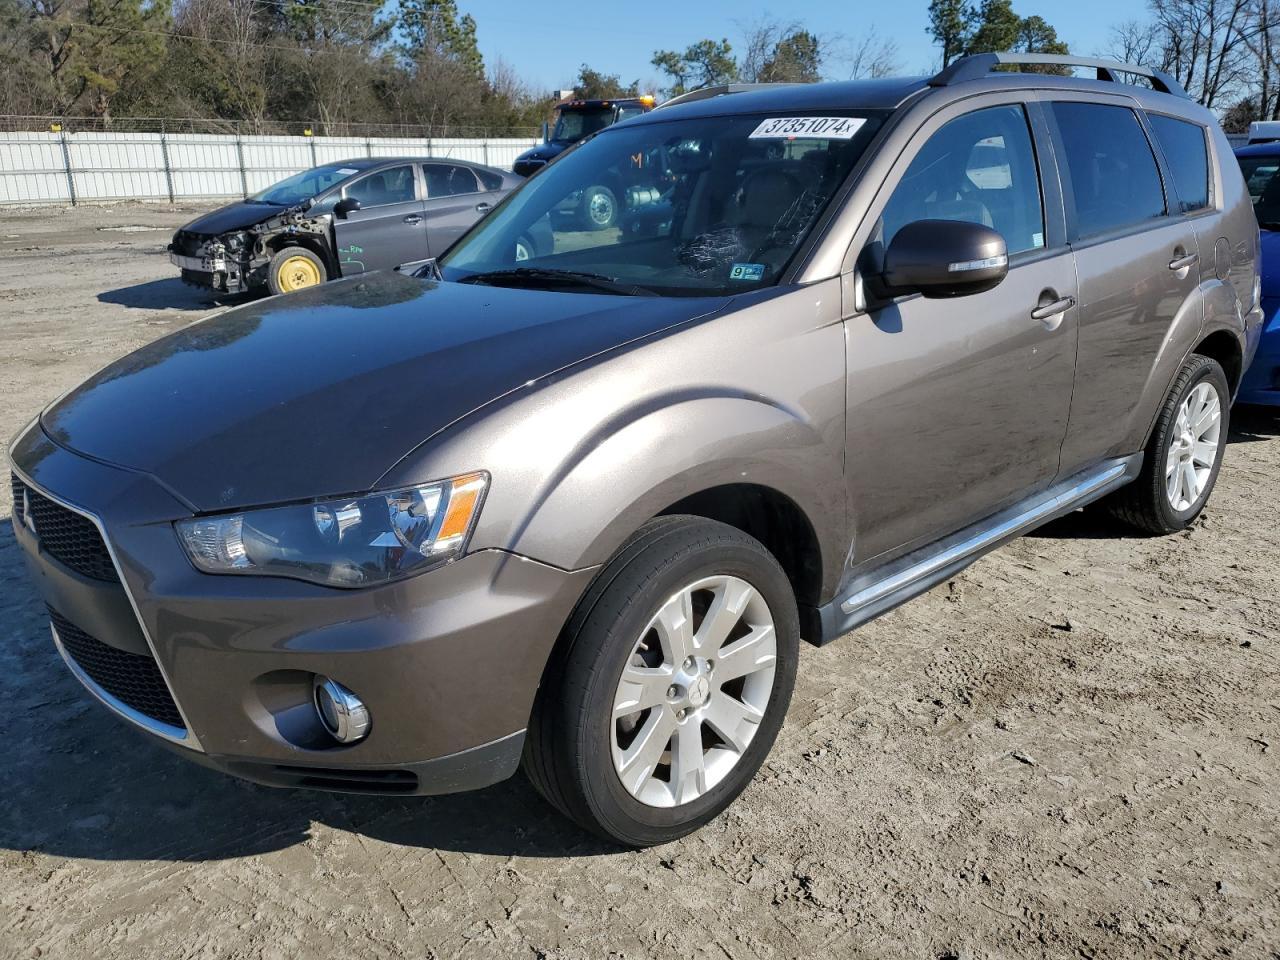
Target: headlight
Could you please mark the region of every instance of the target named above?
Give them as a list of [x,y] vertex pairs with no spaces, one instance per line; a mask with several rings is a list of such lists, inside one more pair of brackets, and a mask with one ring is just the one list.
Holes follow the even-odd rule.
[[284,576],[339,587],[361,587],[404,577],[459,557],[464,550],[487,487],[488,475],[475,473],[436,483],[330,501],[255,510],[177,522],[178,535],[196,568],[207,573]]

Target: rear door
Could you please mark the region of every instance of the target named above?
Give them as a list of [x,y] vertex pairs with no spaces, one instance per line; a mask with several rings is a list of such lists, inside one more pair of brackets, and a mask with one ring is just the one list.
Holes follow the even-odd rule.
[[[1077,99],[1056,93],[1044,103],[1061,169],[1069,238],[1076,255],[1080,294],[1080,344],[1070,422],[1063,449],[1062,468],[1065,474],[1107,458],[1134,453],[1141,446],[1151,413],[1139,402],[1155,368],[1171,326],[1183,310],[1201,311],[1196,289],[1200,281],[1200,252],[1192,222],[1183,216],[1176,193],[1167,187],[1143,117],[1127,97]],[[1201,318],[1191,317],[1197,329]]]
[[876,219],[858,270],[878,273],[877,260],[901,227],[913,221],[944,219],[981,223],[1002,234],[1009,253],[1009,275],[991,291],[948,299],[901,296],[847,319],[848,395],[846,473],[856,529],[855,564],[872,563],[947,535],[1050,485],[1056,475],[1070,404],[1076,349],[1076,278],[1073,255],[1066,244],[1052,158],[1036,146],[1047,140],[1038,111],[1018,94],[1001,94],[954,103],[927,120],[887,180],[892,192],[877,198],[869,214]]
[[334,226],[337,255],[341,272],[345,276],[376,270],[389,269],[401,263],[424,259],[429,256],[426,233],[424,205],[414,164],[406,163],[376,170],[343,187],[342,198],[357,198],[362,206],[359,210],[348,213],[345,218],[335,217]]
[[441,161],[433,161],[422,164],[426,188],[426,206],[430,256],[438,257],[496,203],[499,195],[485,189],[469,166]]

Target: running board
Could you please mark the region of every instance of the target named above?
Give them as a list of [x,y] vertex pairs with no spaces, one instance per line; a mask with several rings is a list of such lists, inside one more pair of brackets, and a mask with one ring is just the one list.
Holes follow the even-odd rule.
[[840,592],[842,597],[820,608],[821,634],[820,646],[889,611],[951,577],[991,550],[1014,538],[1097,499],[1135,479],[1142,465],[1142,453],[1128,457],[1109,461],[1078,474],[1017,505],[992,516],[953,535],[852,579]]

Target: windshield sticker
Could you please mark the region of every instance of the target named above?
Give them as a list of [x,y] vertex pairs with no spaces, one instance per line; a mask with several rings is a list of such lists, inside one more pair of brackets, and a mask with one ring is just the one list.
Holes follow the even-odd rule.
[[353,175],[359,172],[356,168],[339,168],[337,171],[338,174],[345,176]]
[[757,281],[763,278],[765,269],[765,265],[752,263],[734,263],[731,268],[729,277],[731,280],[746,281]]
[[782,117],[766,119],[749,135],[749,139],[814,138],[850,140],[865,123],[865,119],[845,117]]

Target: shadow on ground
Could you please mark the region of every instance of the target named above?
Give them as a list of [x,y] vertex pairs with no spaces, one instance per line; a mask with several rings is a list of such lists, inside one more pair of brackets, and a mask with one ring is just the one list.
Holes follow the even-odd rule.
[[201,310],[241,304],[258,298],[258,293],[245,293],[232,295],[220,294],[215,291],[186,284],[176,277],[149,281],[99,293],[97,299],[101,302],[133,308],[153,310],[166,309],[180,309]]
[[16,721],[0,743],[0,765],[8,785],[0,809],[0,859],[6,850],[109,861],[122,860],[202,861],[244,857],[281,849],[307,840],[314,821],[396,844],[453,851],[534,857],[584,856],[617,852],[560,816],[537,795],[522,775],[485,790],[456,796],[413,798],[342,795],[258,786],[200,767],[152,741],[96,703],[70,674],[52,646],[44,607],[25,576],[24,563],[7,517],[0,521],[0,577],[8,585],[0,601],[0,691]]
[[1228,443],[1251,442],[1270,439],[1280,435],[1280,407],[1252,406],[1239,406],[1232,409]]

